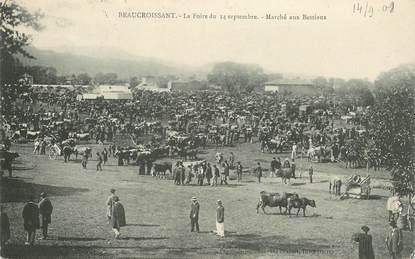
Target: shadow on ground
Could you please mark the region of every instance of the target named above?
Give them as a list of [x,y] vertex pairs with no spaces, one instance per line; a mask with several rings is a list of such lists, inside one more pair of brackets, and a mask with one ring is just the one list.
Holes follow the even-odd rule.
[[77,192],[86,192],[90,190],[86,188],[79,188],[56,186],[39,184],[31,183],[26,182],[21,179],[17,178],[2,178],[0,184],[1,202],[26,202],[32,196],[37,199],[41,192],[47,192],[49,196],[67,196],[72,195]]

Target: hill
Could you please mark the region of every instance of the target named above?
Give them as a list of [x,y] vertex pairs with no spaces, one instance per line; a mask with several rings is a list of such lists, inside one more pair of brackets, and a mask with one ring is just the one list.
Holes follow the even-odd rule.
[[92,76],[99,72],[108,73],[110,72],[117,73],[119,78],[127,79],[133,76],[152,75],[187,75],[198,74],[197,69],[192,68],[157,59],[135,56],[110,50],[101,52],[95,50],[90,52],[86,49],[80,49],[76,54],[68,49],[67,52],[60,52],[53,50],[45,50],[29,47],[28,52],[36,58],[34,59],[20,58],[24,65],[32,65],[51,66],[57,68],[58,74],[67,75],[83,73],[87,73]]

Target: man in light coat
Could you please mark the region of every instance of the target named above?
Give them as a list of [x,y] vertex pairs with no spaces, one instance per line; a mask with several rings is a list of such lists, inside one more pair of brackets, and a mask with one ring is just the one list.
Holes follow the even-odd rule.
[[216,235],[217,235],[223,238],[224,236],[225,238],[224,221],[224,208],[221,200],[218,200],[217,203],[218,206],[216,210]]
[[199,217],[199,211],[200,207],[199,202],[198,202],[196,197],[192,197],[192,201],[190,213],[191,227],[191,232],[195,232],[194,231],[196,227],[196,232],[199,232],[199,225],[198,221]]
[[110,197],[109,195],[106,202],[107,208],[107,213],[106,213],[109,224],[111,223],[111,215],[113,203],[114,203],[113,198],[115,195],[115,191],[117,190],[113,189],[110,189],[110,194],[111,192]]

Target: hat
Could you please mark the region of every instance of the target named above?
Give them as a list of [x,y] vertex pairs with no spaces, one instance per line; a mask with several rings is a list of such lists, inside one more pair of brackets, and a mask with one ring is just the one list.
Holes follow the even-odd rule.
[[360,228],[365,232],[367,232],[371,229],[367,226],[365,225]]
[[221,200],[217,200],[217,204],[222,204],[222,201]]
[[46,197],[47,195],[47,193],[45,192],[43,192],[39,195],[42,197]]
[[196,201],[198,199],[196,197],[192,197],[191,199],[192,201]]

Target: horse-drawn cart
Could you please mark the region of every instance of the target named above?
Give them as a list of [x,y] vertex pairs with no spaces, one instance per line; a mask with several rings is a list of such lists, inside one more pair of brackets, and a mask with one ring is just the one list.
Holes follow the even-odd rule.
[[360,199],[364,198],[369,199],[371,190],[370,183],[370,176],[364,177],[358,176],[360,175],[353,175],[347,179],[345,184],[346,188],[345,192],[341,197],[341,199],[348,198],[356,198]]

